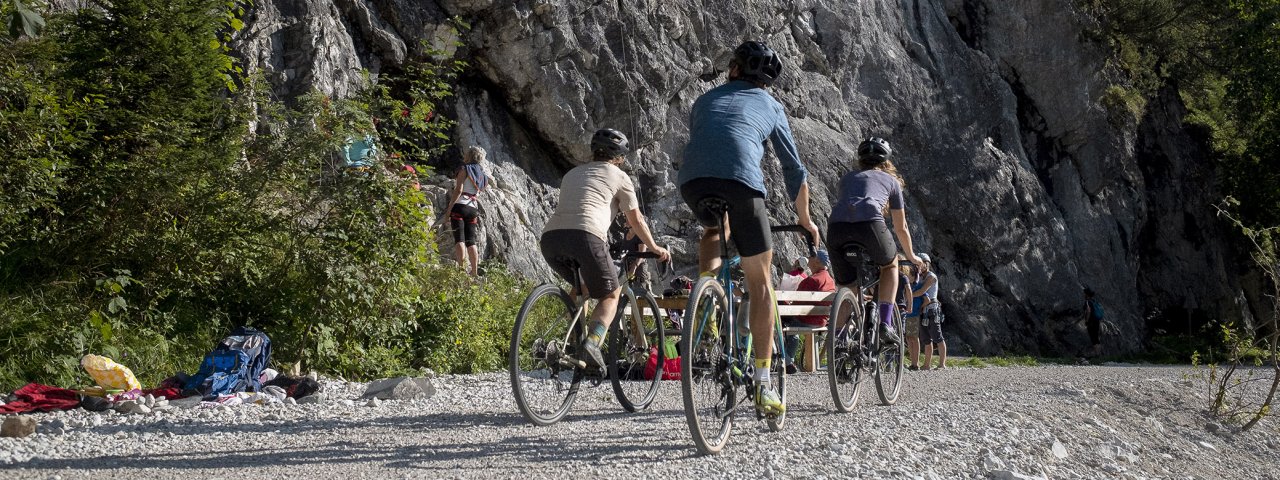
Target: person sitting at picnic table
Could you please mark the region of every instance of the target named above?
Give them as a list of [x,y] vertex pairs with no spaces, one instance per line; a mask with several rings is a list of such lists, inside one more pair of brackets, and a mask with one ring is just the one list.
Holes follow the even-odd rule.
[[[835,283],[828,270],[830,263],[829,253],[825,250],[819,248],[814,256],[808,258],[808,265],[811,273],[801,281],[796,291],[826,292],[834,292],[836,287]],[[786,317],[782,320],[784,327],[823,327],[827,325],[828,315],[807,315],[806,316]],[[787,355],[785,359],[785,367],[788,375],[798,372],[794,361],[800,342],[800,335],[787,335],[785,339],[784,348]]]

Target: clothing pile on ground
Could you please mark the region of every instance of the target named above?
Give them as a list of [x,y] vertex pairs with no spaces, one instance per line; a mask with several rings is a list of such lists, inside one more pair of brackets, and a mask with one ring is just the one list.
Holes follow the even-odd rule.
[[314,378],[283,375],[266,366],[270,363],[271,341],[265,333],[249,327],[239,327],[226,336],[205,356],[198,372],[191,376],[182,371],[165,380],[156,388],[144,389],[129,368],[107,357],[90,354],[81,358],[81,366],[97,385],[90,387],[71,389],[33,383],[19,388],[0,404],[0,414],[10,414],[83,408],[92,411],[116,410],[121,413],[147,413],[181,407],[216,407],[222,405],[289,403],[319,392],[321,384]]

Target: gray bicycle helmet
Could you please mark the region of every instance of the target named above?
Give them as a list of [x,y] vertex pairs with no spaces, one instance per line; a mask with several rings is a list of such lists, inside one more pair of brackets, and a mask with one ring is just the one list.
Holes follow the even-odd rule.
[[769,86],[782,74],[783,66],[777,54],[765,42],[747,41],[737,47],[734,53],[734,62],[739,68],[739,78]]
[[857,153],[859,161],[869,164],[877,165],[885,161],[889,160],[892,155],[892,149],[887,141],[881,138],[876,137],[872,137],[865,140],[859,145]]
[[598,159],[610,159],[625,155],[629,150],[629,143],[627,137],[619,131],[608,128],[604,128],[595,132],[591,141],[591,149],[594,156]]

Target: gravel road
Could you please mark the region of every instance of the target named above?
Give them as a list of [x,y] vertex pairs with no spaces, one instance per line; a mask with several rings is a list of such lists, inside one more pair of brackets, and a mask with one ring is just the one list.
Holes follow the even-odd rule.
[[744,407],[728,447],[718,456],[697,456],[682,415],[678,382],[666,382],[652,410],[628,415],[618,407],[607,384],[585,390],[568,419],[551,427],[532,427],[517,413],[505,373],[436,377],[439,393],[428,400],[386,401],[375,407],[352,401],[363,392],[364,383],[326,382],[330,401],[323,405],[239,406],[221,409],[188,409],[149,415],[94,414],[82,410],[38,415],[41,433],[22,439],[0,438],[0,478],[105,478],[109,477],[280,478],[612,478],[641,476],[663,478],[870,478],[1209,478],[1280,479],[1280,422],[1270,417],[1251,432],[1237,433],[1199,414],[1203,385],[1186,379],[1189,368],[1111,365],[965,369],[908,373],[900,401],[892,407],[874,404],[874,390],[864,391],[857,411],[845,415],[833,411],[823,375],[791,376],[788,424],[783,432],[771,433]]

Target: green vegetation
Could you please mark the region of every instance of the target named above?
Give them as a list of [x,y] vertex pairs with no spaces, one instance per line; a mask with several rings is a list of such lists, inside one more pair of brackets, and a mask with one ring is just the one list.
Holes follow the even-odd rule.
[[1029,356],[998,356],[994,357],[956,357],[948,359],[948,367],[965,367],[976,368],[999,367],[1031,367],[1045,365],[1052,365],[1071,364],[1072,362],[1066,359],[1045,357],[1041,358]]
[[[270,89],[243,73],[225,45],[242,24],[243,4],[221,0],[116,0],[78,11],[51,14],[39,3],[0,2],[4,19],[26,18],[19,8],[43,13],[43,30],[14,29],[0,44],[0,141],[8,156],[0,165],[0,352],[0,387],[12,388],[31,380],[68,386],[84,382],[77,359],[85,353],[103,353],[129,365],[145,384],[198,365],[202,354],[235,325],[250,324],[274,338],[276,362],[302,361],[311,368],[356,378],[406,372],[425,367],[447,372],[499,368],[523,284],[494,267],[485,283],[476,286],[455,268],[439,265],[425,197],[397,174],[401,163],[422,163],[448,147],[449,121],[433,113],[464,64],[429,54],[393,77],[369,80],[353,98],[335,99],[316,92],[286,104],[267,95]],[[376,128],[385,163],[366,172],[344,171],[338,153],[346,142]]]
[[[1104,102],[1113,112],[1136,105],[1117,92],[1134,89],[1148,98],[1163,90],[1176,92],[1189,111],[1186,121],[1201,128],[1216,157],[1217,177],[1229,199],[1218,213],[1239,229],[1255,264],[1272,286],[1272,316],[1251,330],[1224,323],[1216,335],[1205,335],[1198,339],[1176,339],[1168,346],[1156,342],[1153,354],[1183,359],[1190,347],[1194,363],[1209,357],[1206,379],[1210,392],[1210,413],[1231,420],[1240,420],[1247,430],[1268,413],[1280,387],[1280,357],[1276,354],[1280,337],[1280,258],[1277,254],[1276,233],[1280,231],[1280,133],[1280,35],[1280,0],[1083,0],[1083,6],[1095,13],[1102,25],[1101,36],[1113,49],[1112,64],[1126,74],[1130,85],[1109,89]],[[1270,389],[1260,398],[1253,398],[1247,385],[1268,380]],[[1256,369],[1240,370],[1241,366],[1271,364],[1270,379]],[[1217,336],[1221,342],[1207,345],[1205,339]]]
[[1081,4],[1101,22],[1096,36],[1112,48],[1111,65],[1124,74],[1125,83],[1109,88],[1101,100],[1115,115],[1141,117],[1148,99],[1166,88],[1179,95],[1189,111],[1187,121],[1202,128],[1216,155],[1222,184],[1227,194],[1240,200],[1241,221],[1249,227],[1280,225],[1280,145],[1280,52],[1276,43],[1280,35],[1280,0],[1082,0]]

